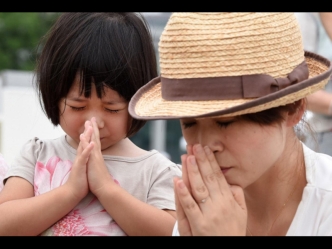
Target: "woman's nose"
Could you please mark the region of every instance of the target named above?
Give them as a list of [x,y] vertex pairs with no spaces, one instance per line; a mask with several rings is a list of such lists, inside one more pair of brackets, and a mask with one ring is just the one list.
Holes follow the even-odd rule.
[[208,146],[214,153],[222,151],[224,148],[223,142],[220,140],[222,140],[221,135],[216,135],[219,134],[214,132],[210,129],[206,129],[206,130],[200,132],[198,140],[200,141],[198,141],[204,148],[204,146]]

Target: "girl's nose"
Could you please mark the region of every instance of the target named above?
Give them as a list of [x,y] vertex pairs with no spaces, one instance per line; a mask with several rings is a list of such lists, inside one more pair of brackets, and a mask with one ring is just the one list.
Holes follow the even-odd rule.
[[99,129],[102,129],[104,126],[104,122],[103,118],[97,115],[94,115],[90,117],[90,121],[93,117],[94,119],[95,117],[96,123]]
[[102,129],[104,126],[104,122],[103,118],[99,117],[96,117],[96,122],[98,126],[99,129]]

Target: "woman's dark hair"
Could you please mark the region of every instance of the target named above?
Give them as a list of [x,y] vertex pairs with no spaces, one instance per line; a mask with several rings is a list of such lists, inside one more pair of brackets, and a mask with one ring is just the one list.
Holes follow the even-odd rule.
[[[306,99],[301,99],[293,103],[265,110],[260,112],[241,115],[241,119],[247,120],[261,125],[268,125],[277,124],[281,123],[284,119],[283,113],[288,112],[292,114],[296,112],[300,108],[303,103],[306,107],[307,103]],[[311,135],[315,141],[314,133],[310,125],[306,120],[304,115],[301,121],[295,128],[296,134],[301,141],[305,141],[307,135]]]
[[301,104],[302,99],[291,104],[286,105],[284,106],[280,106],[255,113],[251,113],[243,115],[240,117],[243,119],[263,125],[268,125],[280,123],[284,120],[283,113],[286,112],[295,113],[302,103]]
[[[145,19],[141,14],[133,12],[104,12],[96,13],[72,12],[61,14],[49,31],[38,45],[43,46],[42,51],[37,61],[36,74],[36,86],[40,103],[44,112],[55,126],[59,124],[61,112],[59,108],[59,101],[67,95],[78,72],[81,76],[80,91],[86,97],[91,97],[91,84],[95,84],[98,97],[103,97],[105,86],[117,91],[128,103],[136,91],[145,84],[157,76],[157,69],[156,56],[149,27]],[[146,121],[132,119],[132,123],[129,127],[127,134],[129,138],[143,127]]]

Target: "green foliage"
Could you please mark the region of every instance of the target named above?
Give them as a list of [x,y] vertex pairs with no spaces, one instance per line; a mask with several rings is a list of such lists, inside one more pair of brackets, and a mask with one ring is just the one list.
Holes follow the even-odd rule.
[[8,69],[19,70],[27,70],[29,71],[34,70],[37,53],[37,47],[40,40],[43,37],[54,22],[59,13],[38,12],[0,12],[0,71]]

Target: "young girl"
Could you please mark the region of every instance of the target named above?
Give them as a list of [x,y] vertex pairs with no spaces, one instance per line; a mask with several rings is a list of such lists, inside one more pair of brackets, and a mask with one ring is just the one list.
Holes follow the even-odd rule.
[[46,140],[35,137],[27,142],[6,175],[4,188],[0,195],[0,235],[103,235],[171,235],[175,220],[175,207],[172,178],[181,174],[180,168],[157,151],[146,151],[138,147],[130,141],[129,137],[138,132],[145,122],[131,118],[127,110],[129,101],[135,92],[148,81],[157,76],[156,58],[151,37],[143,17],[135,13],[65,13],[60,16],[47,35],[37,66],[37,87],[43,109],[53,124],[61,126],[67,135],[56,139]]
[[155,78],[136,93],[130,102],[129,107],[130,114],[135,118],[144,120],[161,119],[180,119],[183,135],[187,143],[187,154],[182,156],[183,179],[174,178],[176,199],[177,223],[174,229],[174,235],[213,235],[284,236],[332,235],[332,158],[325,154],[316,153],[304,145],[297,136],[299,125],[306,109],[305,97],[325,86],[332,71],[331,62],[319,55],[303,51],[300,28],[293,13],[173,13],[161,36],[159,45],[161,77]]

